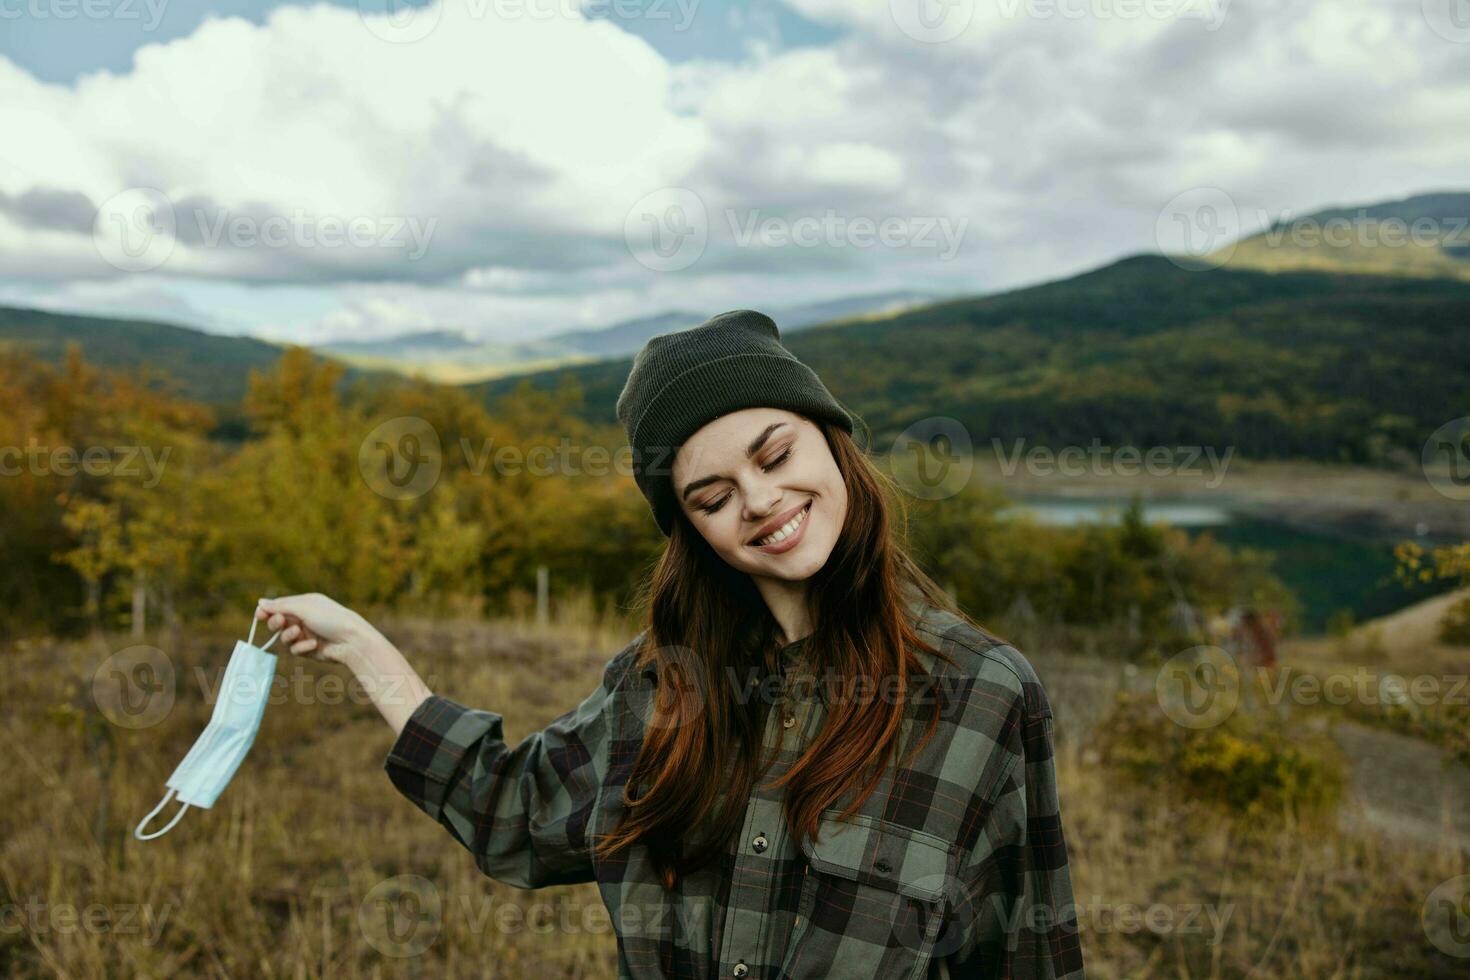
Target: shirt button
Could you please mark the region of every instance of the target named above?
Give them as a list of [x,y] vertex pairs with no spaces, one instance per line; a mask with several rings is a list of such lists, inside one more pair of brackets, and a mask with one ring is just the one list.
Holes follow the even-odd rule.
[[768,838],[763,834],[756,836],[752,842],[753,849],[758,853],[764,852],[768,845]]
[[733,975],[737,977],[743,977],[749,974],[749,967],[743,960],[738,962],[737,962],[733,969]]
[[796,719],[794,715],[788,713],[783,718],[783,726],[788,729],[792,728],[796,724]]

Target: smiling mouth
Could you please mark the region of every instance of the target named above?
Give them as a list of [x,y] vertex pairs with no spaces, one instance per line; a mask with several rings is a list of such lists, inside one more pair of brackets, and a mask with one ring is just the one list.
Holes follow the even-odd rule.
[[799,534],[809,516],[812,504],[812,500],[808,500],[795,515],[783,524],[780,528],[761,538],[757,538],[749,543],[750,547],[761,548],[783,544]]

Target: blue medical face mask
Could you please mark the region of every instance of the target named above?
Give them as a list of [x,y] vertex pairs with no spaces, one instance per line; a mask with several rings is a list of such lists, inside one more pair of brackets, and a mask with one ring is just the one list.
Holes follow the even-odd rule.
[[[191,806],[208,808],[213,805],[248,753],[257,734],[269,696],[278,657],[266,651],[280,634],[276,633],[261,649],[252,645],[258,620],[253,619],[248,640],[237,642],[222,680],[212,715],[205,729],[165,783],[169,790],[155,808],[135,827],[134,836],[140,840],[150,840],[169,832]],[[156,832],[144,835],[143,829],[176,795],[183,805],[169,823]]]

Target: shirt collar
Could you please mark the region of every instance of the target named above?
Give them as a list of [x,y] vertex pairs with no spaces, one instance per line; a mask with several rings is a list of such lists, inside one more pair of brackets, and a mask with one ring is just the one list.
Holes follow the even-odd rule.
[[[901,597],[904,609],[911,625],[915,624],[921,619],[929,606],[921,590],[911,582],[903,582],[901,588]],[[810,645],[811,634],[810,634],[780,648],[778,655],[783,671],[789,673],[795,668],[805,664]]]
[[785,646],[780,649],[778,656],[784,668],[788,669],[796,664],[798,660],[803,659],[809,647],[811,634]]

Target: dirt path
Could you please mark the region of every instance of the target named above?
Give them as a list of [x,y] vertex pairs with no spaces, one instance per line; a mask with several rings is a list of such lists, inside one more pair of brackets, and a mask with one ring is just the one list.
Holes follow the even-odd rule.
[[[1346,720],[1334,720],[1330,733],[1349,761],[1349,784],[1339,817],[1344,827],[1362,826],[1432,847],[1453,838],[1463,847],[1470,847],[1470,767],[1449,760],[1447,751],[1419,739]],[[1129,671],[1126,666],[1098,657],[1067,656],[1042,653],[1033,658],[1051,699],[1058,723],[1058,738],[1085,740],[1111,707],[1112,696],[1121,689],[1140,690],[1150,688],[1154,673],[1142,670]]]
[[1353,722],[1339,721],[1331,728],[1334,739],[1349,758],[1352,768],[1350,794],[1342,809],[1341,819],[1346,826],[1360,822],[1389,834],[1433,846],[1452,838],[1470,848],[1470,768],[1449,761],[1445,750],[1412,737],[1367,727]]

